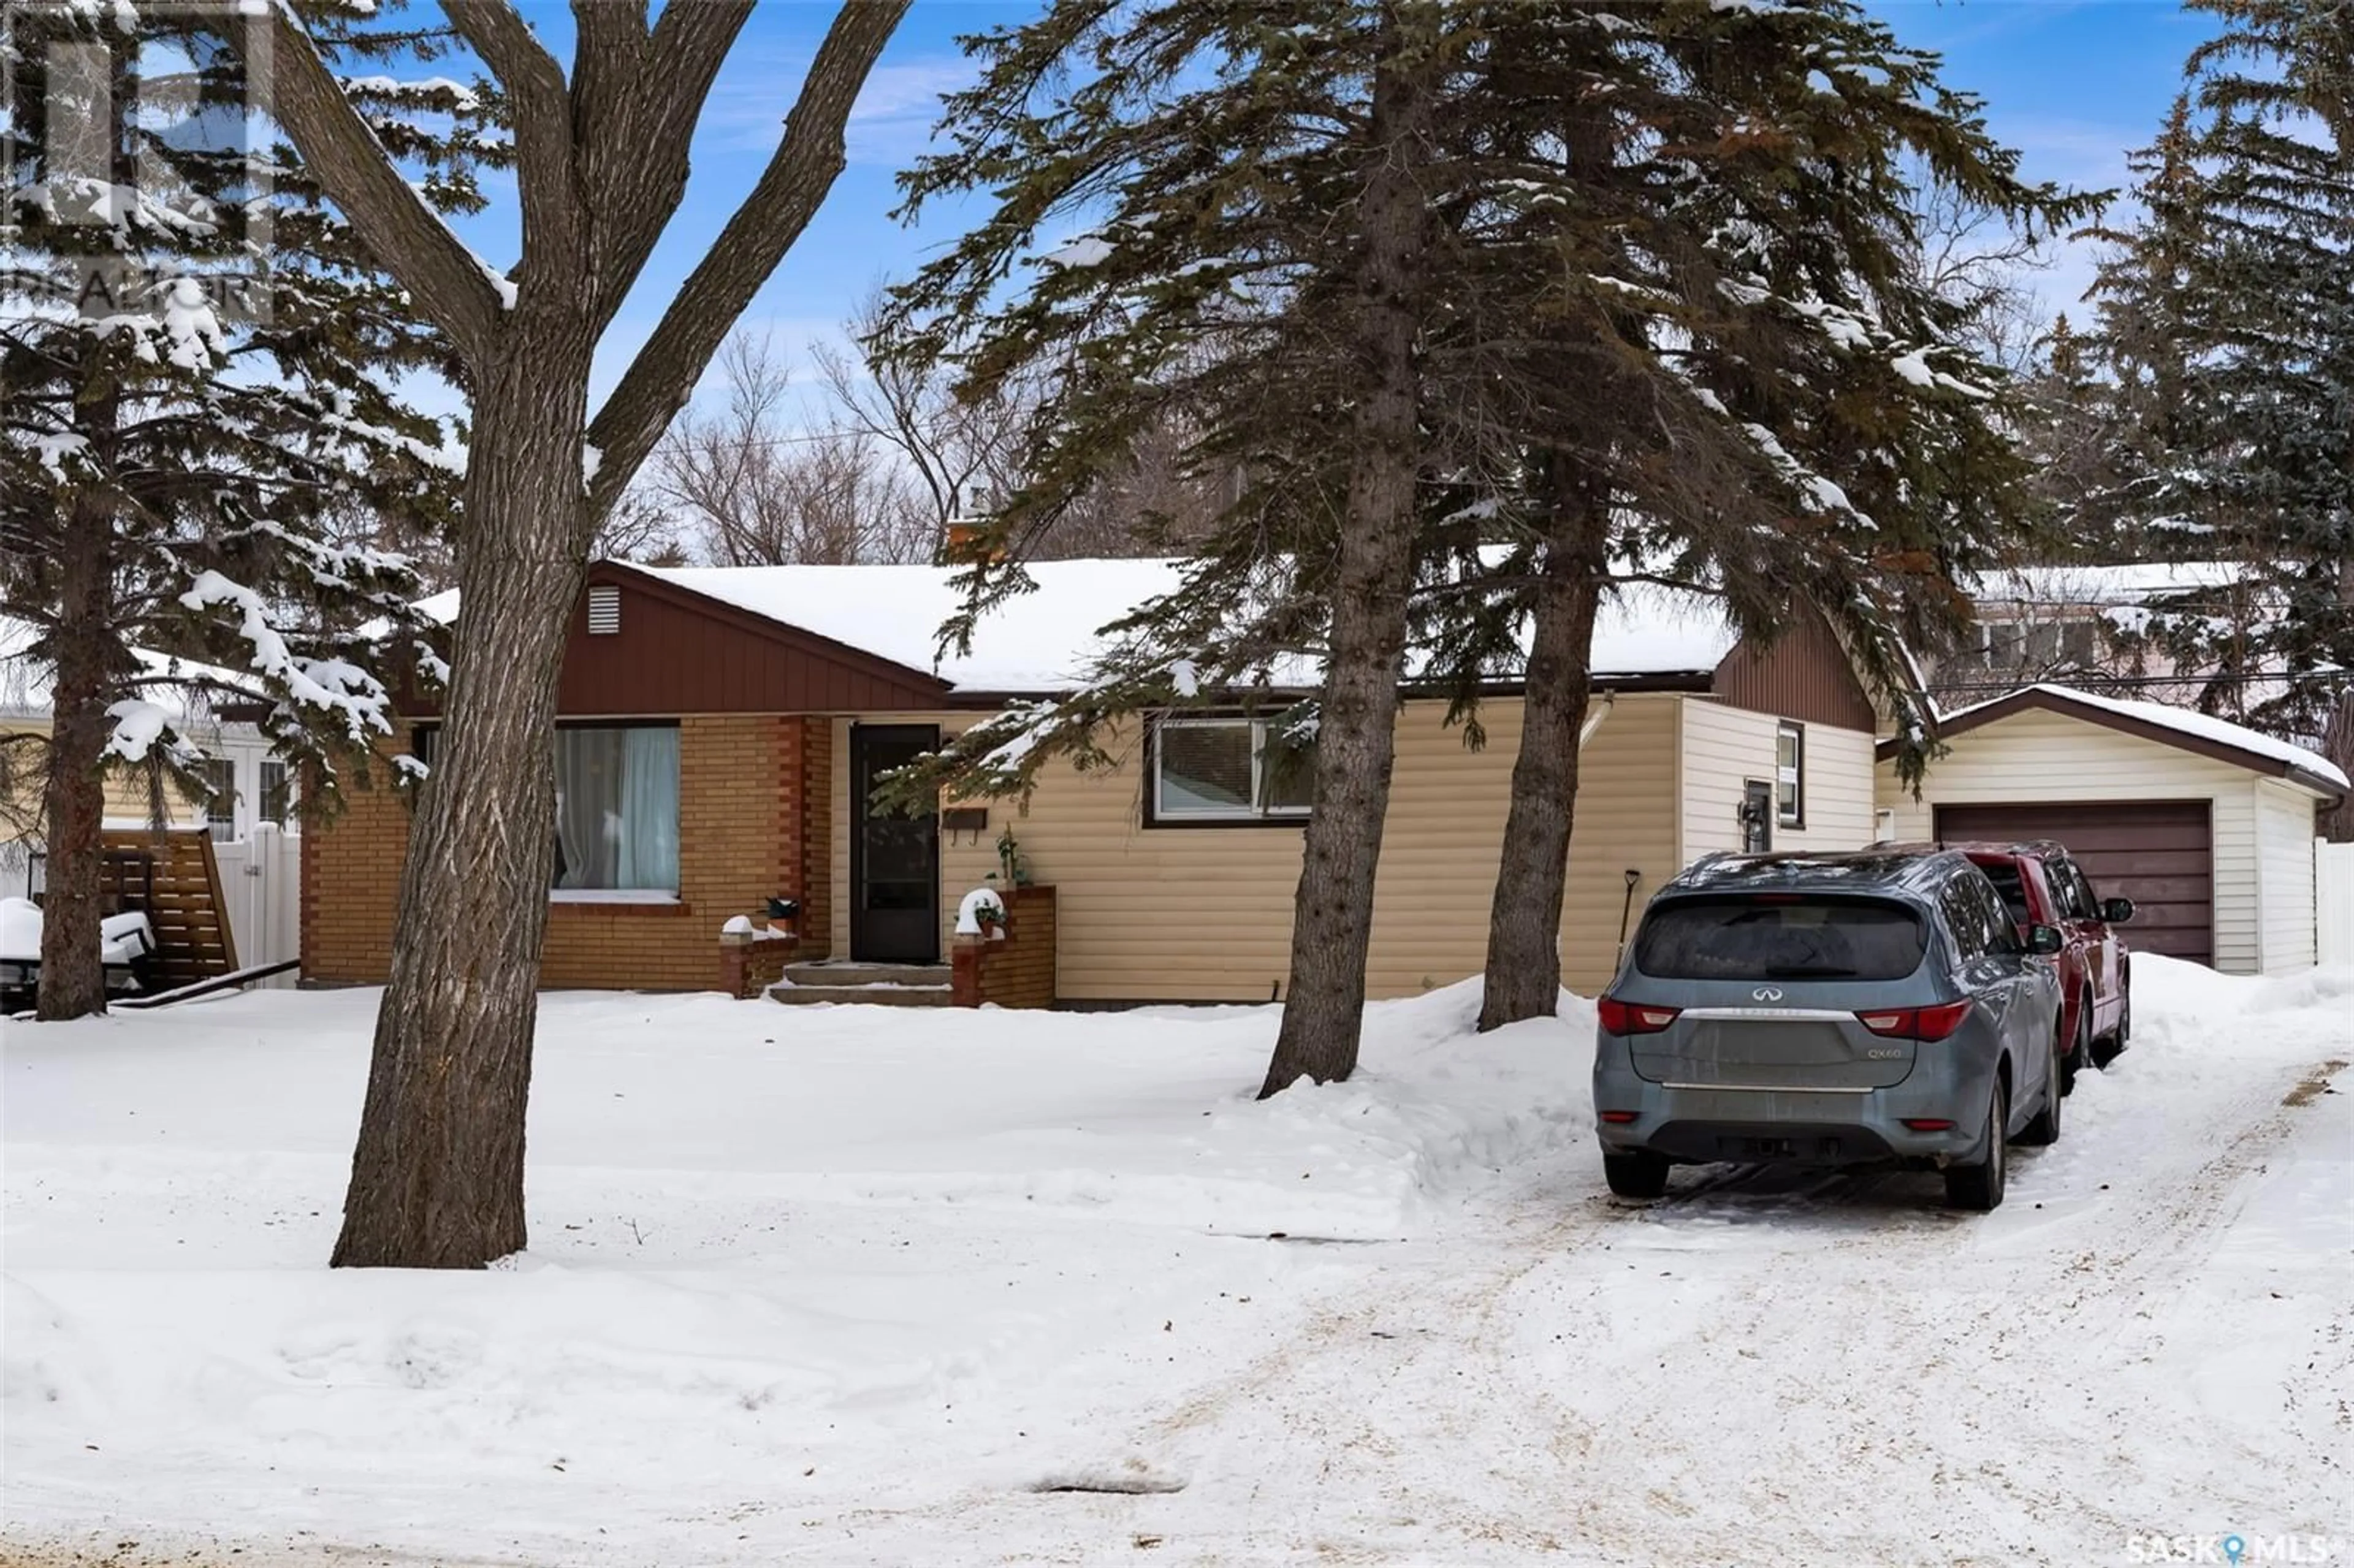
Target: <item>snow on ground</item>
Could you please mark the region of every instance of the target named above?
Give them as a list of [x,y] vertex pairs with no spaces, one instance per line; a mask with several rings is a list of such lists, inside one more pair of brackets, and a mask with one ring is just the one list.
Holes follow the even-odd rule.
[[1591,1010],[1477,1038],[1468,986],[1372,1009],[1360,1077],[1251,1104],[1276,1018],[1259,1007],[1072,1015],[772,1006],[710,998],[553,995],[544,1004],[531,1139],[532,1250],[510,1266],[468,1275],[325,1271],[365,1071],[372,992],[265,992],[68,1026],[12,1026],[5,1043],[5,1541],[27,1561],[662,1564],[1150,1561],[2125,1563],[2140,1535],[2331,1535],[2353,1557],[2354,1098],[2327,1086],[2354,1049],[2354,976],[2245,981],[2142,957],[2133,1049],[2078,1088],[2058,1148],[2016,1151],[2009,1203],[1982,1219],[1944,1213],[1934,1176],[1689,1171],[1651,1206],[1605,1198],[1585,1107]]

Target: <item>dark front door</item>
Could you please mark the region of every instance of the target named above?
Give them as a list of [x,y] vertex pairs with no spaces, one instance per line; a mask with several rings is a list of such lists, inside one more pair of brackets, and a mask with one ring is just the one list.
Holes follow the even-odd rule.
[[853,807],[851,957],[867,962],[930,963],[938,961],[938,859],[936,813],[903,814],[878,810],[872,801],[877,779],[939,746],[937,726],[853,726],[850,734]]

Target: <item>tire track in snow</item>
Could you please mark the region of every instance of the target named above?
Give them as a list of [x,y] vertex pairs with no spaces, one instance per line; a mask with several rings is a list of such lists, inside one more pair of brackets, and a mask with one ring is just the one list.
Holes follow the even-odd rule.
[[[1394,1256],[1365,1281],[1363,1299],[1320,1312],[1309,1330],[1139,1431],[1143,1452],[1195,1449],[1196,1496],[1223,1493],[1224,1511],[1170,1528],[1215,1559],[1270,1542],[1342,1561],[1474,1560],[1556,1550],[1608,1560],[1746,1559],[1762,1547],[1832,1561],[2064,1561],[2155,1528],[2142,1487],[2086,1486],[2085,1469],[2132,1474],[2151,1461],[2119,1364],[2163,1356],[2167,1343],[2123,1343],[2116,1303],[2210,1255],[2271,1154],[2299,1125],[2276,1069],[2211,1113],[2200,1143],[2146,1145],[2122,1122],[2103,1130],[2115,1199],[2088,1206],[2037,1181],[2038,1152],[2019,1161],[2006,1231],[1934,1208],[1935,1180],[1873,1171],[1797,1181],[1745,1170],[1708,1177],[1643,1210],[1588,1204],[1532,1221],[1543,1197],[1521,1196],[1490,1234]],[[1689,1256],[1704,1277],[1630,1333],[1620,1298],[1592,1265],[1624,1244],[1643,1266]],[[1817,1446],[1786,1453],[1735,1432],[1681,1433],[1692,1377],[1725,1379],[1735,1426],[1755,1422]],[[2264,1475],[2277,1457],[2237,1438],[2195,1461]],[[1528,1324],[1562,1329],[1557,1376],[1530,1376]],[[1591,1158],[1555,1160],[1537,1192],[1575,1190]],[[1467,1277],[1443,1266],[1465,1252],[1502,1259]],[[1892,1542],[1885,1489],[1915,1531]],[[1217,1454],[1249,1456],[1248,1476],[1218,1476]],[[2041,1197],[2058,1211],[2020,1225],[2015,1208]],[[2050,1245],[2088,1224],[2099,1231],[2091,1248]],[[1580,1383],[1610,1387],[1607,1398],[1562,1397]],[[1382,1474],[1374,1507],[1363,1496],[1367,1471]],[[2307,1086],[2327,1065],[2290,1075]],[[1733,1248],[1695,1244],[1729,1234]]]

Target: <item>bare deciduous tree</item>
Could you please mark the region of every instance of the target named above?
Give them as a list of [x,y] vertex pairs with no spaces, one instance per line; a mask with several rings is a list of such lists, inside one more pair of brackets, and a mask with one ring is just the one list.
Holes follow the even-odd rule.
[[862,350],[857,355],[821,343],[811,351],[820,378],[842,425],[881,445],[907,467],[913,493],[933,525],[932,554],[945,541],[947,524],[987,496],[1009,491],[1018,474],[1024,408],[1019,391],[1007,389],[973,400],[958,396],[951,376],[940,366],[917,366],[863,352],[880,327],[885,296],[878,290],[868,294],[844,325],[846,334]]
[[934,556],[946,518],[936,512],[896,444],[875,434],[839,406],[817,410],[796,410],[789,366],[770,337],[738,333],[720,354],[725,398],[716,412],[687,411],[656,450],[652,470],[653,489],[685,520],[701,559],[721,566],[916,561]]
[[446,336],[473,402],[457,564],[465,622],[456,640],[440,744],[413,824],[336,1266],[478,1266],[525,1246],[524,1143],[548,883],[556,692],[568,622],[596,535],[753,297],[803,231],[845,163],[844,125],[861,88],[910,0],[846,0],[832,18],[758,181],[680,285],[601,408],[589,407],[593,355],[685,196],[694,129],[716,76],[752,12],[752,0],[698,0],[663,6],[575,0],[569,70],[508,0],[443,0],[442,11],[489,74],[511,120],[522,255],[509,275],[495,274],[428,208],[332,65],[334,33],[282,5],[271,13],[272,110],[353,228]]

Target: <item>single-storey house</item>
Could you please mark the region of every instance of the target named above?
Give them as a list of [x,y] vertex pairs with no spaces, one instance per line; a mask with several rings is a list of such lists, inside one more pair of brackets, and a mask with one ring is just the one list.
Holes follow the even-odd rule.
[[2040,684],[1943,715],[1938,734],[1950,751],[1933,763],[1919,799],[1897,784],[1892,747],[1883,744],[1878,798],[1900,840],[2056,839],[2067,844],[2101,896],[2128,896],[2137,907],[2127,935],[2134,948],[2207,963],[2224,972],[2274,973],[2309,967],[2316,961],[2315,816],[2348,793],[2347,775],[2316,753],[2234,724],[2186,709]]
[[[801,906],[799,957],[901,964],[939,963],[960,898],[999,868],[999,837],[1010,830],[1031,878],[1055,890],[1055,994],[1066,1001],[1267,1001],[1283,984],[1306,800],[1296,770],[1272,765],[1265,718],[1209,711],[1141,721],[1115,741],[1116,768],[1047,767],[1027,801],[957,802],[917,821],[868,810],[873,779],[1017,698],[1070,690],[1084,675],[1097,629],[1176,580],[1166,561],[1048,562],[1031,568],[1039,587],[983,620],[969,653],[935,661],[935,630],[959,601],[944,568],[885,566],[660,569],[598,564],[575,610],[561,681],[545,982],[553,987],[705,988],[713,982],[715,933],[780,896]],[[1829,626],[1810,616],[1769,647],[1744,645],[1706,598],[1639,588],[1607,606],[1599,622],[1563,932],[1565,980],[1591,991],[1612,974],[1629,918],[1671,874],[1702,853],[1747,847],[1858,848],[1876,838],[1873,740],[1884,722]],[[1403,995],[1479,972],[1520,729],[1520,694],[1500,683],[1482,705],[1486,746],[1470,750],[1440,698],[1401,693],[1393,799],[1379,872],[1368,985],[1373,996]],[[382,980],[410,808],[404,790],[356,791],[340,821],[303,835],[303,972],[312,984]],[[435,714],[423,706],[405,715],[390,745],[430,760]]]

